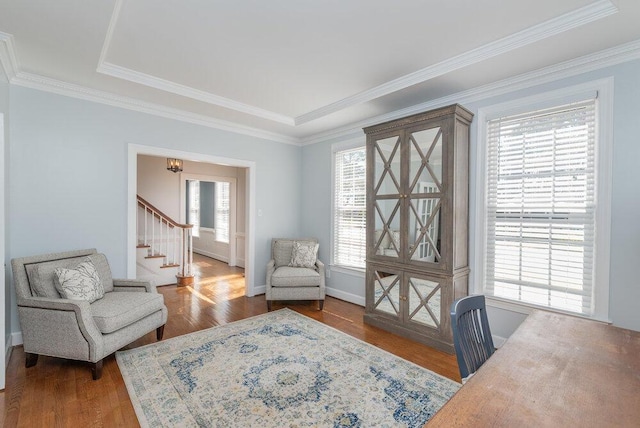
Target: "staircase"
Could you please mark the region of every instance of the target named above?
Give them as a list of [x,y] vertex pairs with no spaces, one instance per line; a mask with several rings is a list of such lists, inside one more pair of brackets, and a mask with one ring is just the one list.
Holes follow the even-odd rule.
[[137,227],[136,278],[154,281],[156,285],[178,284],[179,286],[192,285],[194,278],[193,272],[192,231],[192,225],[178,223],[138,195]]

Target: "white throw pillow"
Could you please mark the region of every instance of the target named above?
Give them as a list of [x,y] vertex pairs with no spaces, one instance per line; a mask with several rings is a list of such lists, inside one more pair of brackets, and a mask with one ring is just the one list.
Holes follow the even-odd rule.
[[294,241],[291,260],[289,266],[293,267],[297,267],[314,268],[317,259],[317,255],[319,244],[312,242],[304,242]]
[[56,287],[62,297],[67,299],[88,301],[90,303],[102,298],[104,295],[104,289],[94,265],[91,260],[88,258],[73,269],[57,268],[53,271],[56,279]]

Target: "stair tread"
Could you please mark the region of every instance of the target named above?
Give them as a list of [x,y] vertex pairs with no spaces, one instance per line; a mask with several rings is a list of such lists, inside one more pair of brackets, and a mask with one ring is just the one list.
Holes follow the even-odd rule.
[[158,255],[153,255],[145,256],[145,259],[156,258],[161,258],[166,257],[165,255],[161,254],[156,254]]
[[138,248],[150,248],[150,245],[140,244],[139,244],[135,247]]
[[181,265],[177,264],[165,264],[159,267],[162,268],[167,268],[178,267]]

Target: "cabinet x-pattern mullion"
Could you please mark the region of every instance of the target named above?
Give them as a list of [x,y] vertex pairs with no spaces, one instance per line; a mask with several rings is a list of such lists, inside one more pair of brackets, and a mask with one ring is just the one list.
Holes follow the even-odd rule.
[[399,309],[396,305],[394,301],[389,293],[395,285],[399,283],[399,276],[396,275],[394,280],[391,282],[387,288],[384,287],[382,279],[378,271],[375,271],[375,275],[376,279],[375,280],[379,285],[382,290],[382,294],[379,299],[376,300],[374,307],[378,307],[379,304],[386,298],[387,298],[395,312],[399,315]]
[[390,224],[399,208],[400,208],[400,201],[398,200],[394,208],[389,217],[388,221],[383,214],[381,209],[376,200],[375,204],[375,208],[380,218],[383,222],[383,232],[375,245],[375,249],[379,249],[378,248],[387,233],[390,238],[391,243],[395,249],[398,254],[400,254],[400,251],[393,239]]
[[409,256],[411,258],[419,246],[415,244],[422,242],[421,241],[426,238],[435,253],[436,260],[440,260],[441,256],[435,244],[432,239],[427,232],[428,232],[428,228],[434,221],[436,216],[438,215],[441,204],[440,199],[432,211],[429,217],[423,225],[421,218],[416,209],[413,203],[410,204],[410,207],[413,212],[416,219],[420,226],[420,234],[418,238],[415,242],[411,249]]
[[420,299],[420,303],[409,316],[410,320],[423,308],[427,311],[435,323],[439,329],[440,323],[438,317],[433,313],[428,304],[429,300],[440,290],[440,285],[437,286],[424,298],[413,282],[414,281],[409,280],[410,285],[414,290]]
[[411,142],[421,159],[421,164],[416,175],[415,176],[411,185],[409,193],[413,193],[413,190],[420,180],[421,175],[423,170],[426,168],[433,180],[438,190],[442,190],[442,186],[440,180],[438,180],[437,175],[433,170],[429,162],[430,157],[433,151],[437,145],[441,136],[442,132],[440,129],[432,142],[428,150],[426,156],[423,152],[419,144],[411,134],[410,139]]
[[395,156],[400,145],[400,139],[398,138],[391,153],[390,154],[388,160],[382,150],[380,146],[376,142],[375,147],[377,152],[384,164],[384,169],[374,191],[378,195],[379,190],[383,183],[384,179],[387,174],[390,176],[396,187],[398,192],[400,192],[400,185],[393,173],[391,166],[392,161]]

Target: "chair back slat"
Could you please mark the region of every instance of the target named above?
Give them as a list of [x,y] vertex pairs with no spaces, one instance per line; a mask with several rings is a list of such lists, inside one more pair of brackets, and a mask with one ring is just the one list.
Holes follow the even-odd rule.
[[492,339],[487,316],[484,296],[479,295],[464,297],[454,302],[451,307],[451,318],[454,341],[454,345],[461,375],[463,379],[467,378],[470,374],[475,373],[486,360],[492,355],[495,350],[494,344]]

